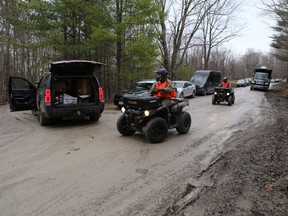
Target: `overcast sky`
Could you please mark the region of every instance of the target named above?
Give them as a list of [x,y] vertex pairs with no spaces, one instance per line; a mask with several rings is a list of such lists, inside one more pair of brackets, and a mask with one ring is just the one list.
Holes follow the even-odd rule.
[[240,54],[244,54],[249,48],[253,49],[256,51],[269,52],[270,48],[270,44],[272,41],[271,37],[274,33],[271,27],[275,22],[269,16],[264,14],[263,10],[260,9],[264,7],[263,6],[260,0],[246,0],[239,14],[239,18],[245,23],[245,29],[240,33],[239,37],[234,38],[227,44],[230,49]]

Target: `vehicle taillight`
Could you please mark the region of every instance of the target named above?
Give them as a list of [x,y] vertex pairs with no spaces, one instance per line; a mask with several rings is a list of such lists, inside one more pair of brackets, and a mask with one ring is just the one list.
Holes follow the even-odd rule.
[[99,99],[102,100],[104,100],[104,93],[102,88],[100,88],[102,87],[98,88],[99,95]]
[[45,91],[44,100],[45,103],[51,103],[51,90],[50,89],[46,89]]

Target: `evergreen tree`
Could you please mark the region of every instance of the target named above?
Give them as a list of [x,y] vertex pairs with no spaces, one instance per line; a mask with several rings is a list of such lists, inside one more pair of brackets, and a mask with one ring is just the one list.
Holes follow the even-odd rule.
[[123,89],[123,84],[127,83],[127,78],[133,82],[143,78],[148,78],[149,74],[155,66],[154,65],[158,56],[155,38],[155,31],[152,26],[155,22],[155,16],[158,8],[154,5],[152,0],[116,0],[112,2],[110,10],[112,19],[112,31],[114,36],[115,48],[115,59],[116,63],[115,67],[116,75],[116,81],[115,85],[117,89]]
[[[273,42],[271,43],[271,47],[275,48],[275,52],[273,54],[276,58],[281,60],[282,61],[288,62],[288,30],[287,32],[288,26],[288,2],[285,0],[279,0],[277,1],[272,1],[272,5],[270,5],[270,8],[272,8],[272,12],[275,16],[277,21],[277,25],[273,28],[276,32],[277,33],[273,35]],[[288,80],[288,72],[286,72],[286,76]]]
[[273,35],[273,41],[271,45],[274,48],[278,51],[274,54],[280,59],[286,61],[288,61],[288,31],[287,33],[288,25],[288,2],[284,1],[280,2],[282,3],[276,4],[278,5],[274,8],[274,12],[277,16],[277,26],[273,27],[273,29],[278,33]]

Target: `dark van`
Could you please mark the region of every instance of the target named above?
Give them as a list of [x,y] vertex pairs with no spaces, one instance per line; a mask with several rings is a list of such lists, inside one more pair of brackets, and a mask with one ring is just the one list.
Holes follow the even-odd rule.
[[196,94],[199,95],[206,95],[214,92],[214,88],[218,86],[221,82],[222,78],[222,75],[220,71],[210,70],[198,70],[193,74],[195,75],[191,78],[191,82],[196,86]]

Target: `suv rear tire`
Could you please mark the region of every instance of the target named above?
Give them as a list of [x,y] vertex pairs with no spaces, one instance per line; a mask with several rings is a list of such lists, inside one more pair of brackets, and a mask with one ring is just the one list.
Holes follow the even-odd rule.
[[51,122],[51,120],[46,117],[43,113],[39,112],[39,121],[41,126],[46,126],[50,124]]
[[90,122],[91,121],[98,121],[100,117],[101,116],[95,115],[89,115]]

